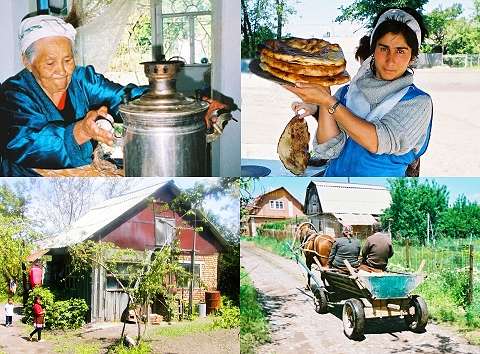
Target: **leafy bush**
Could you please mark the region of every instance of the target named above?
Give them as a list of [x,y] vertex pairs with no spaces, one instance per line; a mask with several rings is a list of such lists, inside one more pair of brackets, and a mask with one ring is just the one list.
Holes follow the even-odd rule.
[[59,301],[54,303],[52,314],[52,318],[53,328],[58,329],[76,329],[82,327],[85,323],[85,317],[89,309],[89,308],[84,299],[71,299],[64,301]]
[[240,311],[239,307],[233,305],[231,300],[225,297],[222,297],[222,305],[215,315],[215,317],[212,324],[213,328],[226,328],[224,329],[236,328],[240,326]]
[[85,301],[86,300],[73,298],[68,300],[55,302],[54,294],[47,288],[43,287],[36,287],[30,292],[26,307],[25,309],[23,321],[26,323],[33,323],[33,305],[35,296],[39,296],[43,299],[41,305],[45,312],[45,329],[73,329],[80,328],[85,322],[85,317],[89,308]]
[[28,298],[26,307],[24,310],[24,315],[23,320],[25,323],[32,324],[34,316],[32,306],[33,308],[34,300],[35,296],[40,296],[42,300],[41,305],[45,313],[45,328],[52,328],[53,323],[52,320],[52,312],[54,304],[54,296],[52,292],[48,288],[44,287],[36,287],[30,291]]

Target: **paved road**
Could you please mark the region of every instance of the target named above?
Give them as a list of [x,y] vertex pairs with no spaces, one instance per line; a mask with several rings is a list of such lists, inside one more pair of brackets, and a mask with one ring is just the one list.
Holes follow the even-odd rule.
[[273,342],[259,348],[259,353],[274,353],[291,354],[308,353],[331,354],[422,353],[435,354],[445,353],[454,354],[469,354],[480,353],[480,348],[468,344],[464,339],[448,328],[432,324],[427,325],[427,332],[422,334],[416,334],[407,330],[403,320],[368,320],[365,337],[362,341],[351,341],[343,333],[340,307],[332,308],[328,314],[320,315],[315,312],[310,294],[304,291],[305,280],[297,264],[293,261],[278,256],[256,247],[250,243],[241,243],[241,264],[250,275],[261,296],[262,302],[268,314]]
[[[478,157],[480,129],[480,121],[476,112],[480,112],[480,69],[454,69],[439,67],[430,69],[415,69],[415,84],[430,94],[434,104],[434,119],[431,138],[428,151],[421,159],[421,176],[480,176],[480,161]],[[260,78],[251,73],[242,73],[242,158],[261,159],[278,159],[276,149],[278,140],[284,128],[293,115],[290,105],[294,101],[299,101],[298,97],[276,84]],[[316,128],[316,121],[310,116],[307,121],[312,139]],[[339,87],[333,87],[332,92],[336,91]]]

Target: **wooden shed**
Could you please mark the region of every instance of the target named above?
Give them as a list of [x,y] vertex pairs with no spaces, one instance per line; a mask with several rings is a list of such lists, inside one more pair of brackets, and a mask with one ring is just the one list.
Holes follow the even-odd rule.
[[309,217],[313,225],[321,232],[334,236],[341,234],[342,225],[352,225],[354,234],[360,237],[368,237],[372,232],[372,225],[377,221],[385,209],[389,207],[391,202],[391,197],[389,192],[384,186],[344,183],[336,183],[320,181],[311,181],[308,186],[306,193],[304,210],[305,214]]
[[[119,321],[128,300],[116,280],[101,268],[96,268],[81,278],[70,274],[68,247],[86,240],[92,240],[100,242],[111,242],[122,248],[129,248],[140,251],[151,251],[170,243],[177,237],[182,251],[180,261],[186,269],[191,270],[191,261],[194,239],[196,245],[194,271],[205,287],[200,288],[199,284],[194,284],[193,298],[196,303],[205,301],[205,291],[217,290],[218,268],[219,256],[227,246],[226,242],[215,227],[209,222],[197,211],[195,215],[183,216],[165,207],[165,203],[172,201],[181,192],[172,181],[127,193],[118,197],[107,200],[93,207],[67,230],[54,237],[39,242],[40,247],[49,249],[50,260],[46,265],[44,285],[64,292],[65,297],[80,297],[85,299],[90,307],[90,321]],[[189,284],[178,285],[177,295],[187,300],[189,296]],[[176,237],[175,225],[183,225],[179,230]],[[203,226],[203,231],[195,232],[195,227]]]

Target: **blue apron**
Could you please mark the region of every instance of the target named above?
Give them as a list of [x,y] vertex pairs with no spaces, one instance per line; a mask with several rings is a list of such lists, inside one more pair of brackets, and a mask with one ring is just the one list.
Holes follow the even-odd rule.
[[124,86],[110,81],[100,74],[96,73],[92,66],[75,68],[67,91],[73,110],[72,124],[65,122],[61,114],[37,82],[32,73],[25,69],[2,84],[0,91],[0,164],[0,176],[37,176],[32,168],[56,169],[77,167],[92,163],[93,146],[90,140],[79,146],[73,135],[73,128],[76,122],[84,118],[88,111],[99,108],[103,105],[107,106],[110,114],[116,117],[120,104],[125,100],[135,99],[144,93],[149,87],[138,87],[132,84]]
[[[394,177],[399,176],[405,176],[406,170],[409,164],[420,157],[427,149],[430,138],[433,116],[433,109],[431,116],[426,138],[424,143],[420,150],[416,153],[412,150],[402,155],[384,154],[376,154],[370,152],[348,136],[342,151],[338,157],[330,160],[326,170],[324,176],[388,176]],[[407,92],[400,101],[409,100],[420,95],[429,95],[411,84]],[[348,90],[348,85],[341,88],[340,97],[340,101],[344,106],[346,102],[346,94]]]

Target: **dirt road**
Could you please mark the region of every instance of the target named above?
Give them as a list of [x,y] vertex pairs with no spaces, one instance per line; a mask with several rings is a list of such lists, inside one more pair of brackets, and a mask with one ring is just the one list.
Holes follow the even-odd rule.
[[250,243],[241,243],[241,264],[248,272],[260,294],[264,307],[267,311],[271,327],[272,343],[259,347],[259,353],[283,353],[287,354],[310,353],[330,354],[419,353],[437,354],[441,353],[458,354],[469,354],[480,353],[480,348],[470,345],[453,331],[447,328],[432,324],[427,325],[426,333],[416,334],[407,330],[403,320],[383,320],[367,321],[365,339],[361,341],[351,341],[343,333],[343,328],[341,320],[341,307],[332,308],[328,314],[320,315],[314,311],[313,303],[310,293],[304,291],[305,280],[298,266],[295,262],[270,253],[256,247]]

